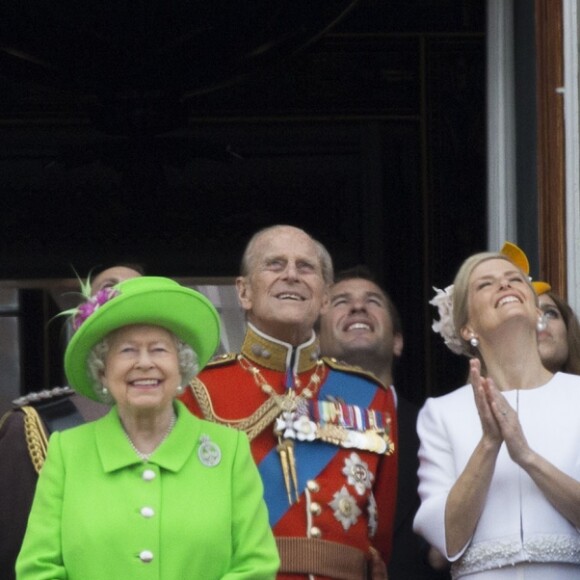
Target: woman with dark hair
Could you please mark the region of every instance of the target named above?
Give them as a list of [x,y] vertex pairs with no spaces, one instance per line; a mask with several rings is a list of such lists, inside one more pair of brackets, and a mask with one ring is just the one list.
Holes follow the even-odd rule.
[[539,295],[539,305],[544,314],[546,328],[538,332],[538,345],[540,356],[545,367],[552,372],[560,371],[572,374],[580,375],[580,324],[574,312],[567,302],[551,291]]

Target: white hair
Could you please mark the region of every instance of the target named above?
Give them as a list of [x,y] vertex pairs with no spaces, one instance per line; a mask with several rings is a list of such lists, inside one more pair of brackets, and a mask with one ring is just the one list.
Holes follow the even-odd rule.
[[[93,389],[99,399],[105,403],[112,403],[113,401],[110,394],[103,394],[102,389],[102,376],[105,369],[105,361],[110,347],[107,337],[105,337],[91,349],[87,359],[87,365],[88,371],[93,381]],[[187,385],[197,374],[199,370],[198,358],[193,348],[171,333],[173,339],[177,348],[179,371],[181,378],[181,385]]]

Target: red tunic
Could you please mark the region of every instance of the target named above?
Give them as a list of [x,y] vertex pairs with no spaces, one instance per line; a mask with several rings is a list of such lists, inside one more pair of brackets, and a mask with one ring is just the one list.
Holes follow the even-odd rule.
[[[367,555],[371,546],[378,550],[387,563],[390,557],[396,496],[397,472],[396,435],[396,414],[392,389],[383,387],[372,375],[329,359],[317,359],[318,346],[315,338],[293,350],[291,346],[270,339],[250,327],[239,355],[225,355],[207,367],[184,393],[182,399],[191,411],[198,416],[244,429],[250,437],[253,456],[262,474],[271,523],[276,538],[298,538],[319,539],[336,543],[341,550],[340,556],[347,557],[345,546],[357,548]],[[309,391],[313,396],[298,399],[309,406],[309,419],[317,419],[340,404],[344,421],[335,420],[344,427],[349,415],[364,423],[370,409],[387,422],[386,429],[392,443],[391,453],[373,452],[357,447],[344,447],[336,441],[301,441],[289,434],[295,447],[299,502],[290,476],[290,486],[285,485],[280,457],[275,449],[287,437],[273,433],[277,418],[283,412],[272,400],[271,390],[280,395],[287,393],[287,384],[292,385],[297,396]],[[306,574],[283,573],[286,566],[283,553],[280,580],[305,578]],[[318,579],[334,577],[319,573],[326,569],[324,564],[307,572],[319,571]],[[335,391],[330,386],[331,382],[340,384]],[[326,422],[321,419],[317,427]]]

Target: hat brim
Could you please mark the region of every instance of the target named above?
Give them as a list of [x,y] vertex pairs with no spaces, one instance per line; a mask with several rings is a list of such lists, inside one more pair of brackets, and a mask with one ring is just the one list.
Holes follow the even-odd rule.
[[200,370],[206,365],[218,347],[220,335],[220,323],[219,316],[215,308],[207,298],[195,290],[185,287],[170,279],[157,277],[142,277],[128,280],[118,285],[119,294],[95,310],[81,325],[73,336],[67,347],[65,354],[65,373],[70,386],[80,393],[94,400],[100,400],[94,389],[94,382],[88,371],[87,361],[91,349],[113,331],[129,325],[143,324],[159,326],[168,330],[181,340],[193,348],[197,355]]
[[551,285],[546,282],[538,281],[533,281],[532,284],[537,295],[539,296],[546,293],[551,291]]
[[[499,252],[504,255],[509,259],[527,275],[529,275],[529,262],[525,253],[516,245],[510,242],[506,241]],[[531,283],[535,291],[538,296],[551,290],[551,286],[547,282],[539,281],[532,281]]]
[[506,241],[499,252],[507,257],[527,275],[529,274],[529,262],[527,257],[523,250],[516,245],[510,242]]

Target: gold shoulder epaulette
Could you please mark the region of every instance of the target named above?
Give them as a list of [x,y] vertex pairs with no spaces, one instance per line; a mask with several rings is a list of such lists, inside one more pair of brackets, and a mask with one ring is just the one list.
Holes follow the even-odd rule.
[[37,473],[39,473],[45,461],[48,441],[41,419],[36,410],[31,406],[26,405],[19,408],[25,415],[24,423],[25,437],[31,461]]
[[322,359],[327,365],[333,369],[356,375],[361,376],[377,384],[386,390],[387,387],[381,383],[379,379],[371,372],[366,370],[361,367],[350,364],[332,357],[322,357]]
[[205,368],[209,368],[229,364],[237,360],[237,353],[227,353],[225,354],[217,355],[207,364]]

